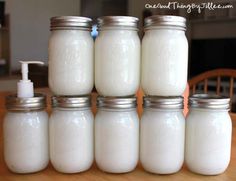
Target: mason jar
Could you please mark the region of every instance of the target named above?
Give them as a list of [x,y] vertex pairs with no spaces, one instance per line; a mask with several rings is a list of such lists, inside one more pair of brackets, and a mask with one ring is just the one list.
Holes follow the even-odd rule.
[[145,96],[143,102],[144,111],[141,119],[140,134],[140,157],[141,163],[144,169],[149,172],[157,174],[171,174],[179,171],[183,165],[184,159],[185,130],[185,119],[183,113],[183,97],[169,97],[149,96]]
[[141,85],[145,94],[155,96],[181,96],[183,93],[187,84],[188,51],[188,42],[185,35],[186,25],[186,20],[184,17],[176,16],[165,16],[155,15],[145,19],[145,24],[144,28],[145,34],[142,41],[142,66]]
[[94,148],[93,144],[94,130],[94,119],[93,114],[91,110],[91,100],[90,96],[72,97],[68,97],[52,96],[52,102],[53,110],[49,120],[50,146],[50,159],[54,168],[58,171],[64,173],[75,173],[84,171],[89,169],[93,163],[94,157]]
[[119,98],[103,97],[98,97],[97,102],[98,107],[98,111],[95,118],[95,158],[98,168],[106,172],[115,173],[122,173],[129,172],[135,169],[138,162],[139,152],[139,120],[138,115],[136,111],[136,97]]
[[187,116],[186,125],[186,142],[185,159],[187,167],[193,172],[200,174],[207,175],[215,175],[223,173],[227,168],[229,164],[230,160],[231,148],[231,142],[232,126],[231,119],[228,112],[230,99],[225,97],[215,95],[199,94],[195,94],[189,98],[189,106],[190,110]]
[[48,51],[49,57],[49,86],[54,95],[64,95],[69,96],[90,94],[93,88],[94,84],[94,59],[94,43],[91,34],[91,18],[72,16],[61,16],[51,18],[51,35],[49,41],[49,47]]
[[95,41],[95,86],[99,94],[103,96],[127,96],[134,95],[139,88],[140,80],[140,41],[137,28],[138,18],[126,16],[107,16],[98,18],[98,28],[99,34]]
[[4,119],[3,124],[3,135],[4,159],[7,166],[12,172],[24,174],[29,173],[37,172],[47,167],[49,160],[48,135],[48,116],[45,110],[46,106],[46,97],[41,94],[35,94],[35,96],[31,98],[19,98],[15,95],[11,95],[6,97],[6,104],[7,112]]

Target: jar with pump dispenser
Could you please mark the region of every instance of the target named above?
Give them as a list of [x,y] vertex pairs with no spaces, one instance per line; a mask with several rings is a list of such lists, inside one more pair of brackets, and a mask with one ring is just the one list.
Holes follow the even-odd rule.
[[49,86],[54,95],[64,95],[69,96],[90,94],[93,88],[94,84],[94,42],[91,35],[91,18],[72,16],[60,16],[51,18],[51,35],[49,41],[49,47],[48,51],[49,57]]
[[4,157],[5,162],[8,168],[13,172],[23,174],[37,172],[47,167],[49,161],[48,134],[48,115],[45,110],[46,106],[46,98],[43,94],[35,93],[33,91],[33,83],[28,78],[28,64],[43,64],[43,62],[37,61],[20,61],[21,65],[22,76],[22,80],[19,81],[17,85],[17,95],[10,95],[6,97],[6,103],[5,101],[7,112],[3,121],[3,135]]
[[176,16],[165,16],[155,15],[145,19],[145,24],[144,28],[145,34],[142,41],[142,48],[141,85],[145,94],[155,96],[181,96],[183,93],[187,84],[188,51],[188,42],[185,35],[186,25],[186,20],[184,17]]
[[94,119],[93,114],[91,110],[91,100],[90,96],[76,97],[68,97],[53,96],[52,99],[53,110],[49,120],[50,146],[50,159],[54,168],[58,171],[64,173],[75,173],[85,171],[89,169],[93,163],[94,157],[93,137],[94,137],[93,130],[94,132]]
[[137,28],[138,18],[134,17],[124,16],[107,16],[98,18],[98,28],[99,34],[95,41],[95,86],[99,94],[103,96],[126,96],[135,95],[135,94],[139,87],[140,81],[140,40],[137,32]]
[[139,120],[138,115],[136,111],[136,98],[134,97],[121,98],[103,97],[98,97],[97,102],[98,107],[98,111],[95,118],[95,158],[98,168],[106,172],[115,173],[122,173],[129,172],[135,169],[138,162],[139,152]]
[[146,96],[143,101],[144,111],[141,119],[140,132],[140,157],[141,163],[144,169],[149,172],[157,174],[171,174],[179,171],[183,165],[184,159],[185,130],[185,119],[183,113],[183,97],[166,97],[150,96]]
[[231,146],[232,125],[230,115],[228,114],[230,102],[230,99],[226,97],[216,95],[200,94],[195,94],[189,98],[189,106],[190,110],[187,116],[186,121],[186,137],[185,160],[186,164],[189,170],[196,173],[206,175],[215,175],[223,173],[227,168],[230,162]]
[[11,95],[6,98],[6,107],[8,112],[6,113],[3,124],[4,150],[4,159],[8,168],[13,172],[18,173],[31,173],[36,172],[42,170],[47,166],[49,161],[48,144],[48,116],[45,110],[46,104],[46,98],[41,94],[35,94],[35,96],[31,98],[19,98],[15,95]]

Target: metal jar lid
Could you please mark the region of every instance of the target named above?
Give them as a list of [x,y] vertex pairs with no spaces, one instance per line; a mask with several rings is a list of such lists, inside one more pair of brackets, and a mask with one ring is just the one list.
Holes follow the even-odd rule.
[[70,96],[54,96],[51,98],[52,104],[53,107],[70,108],[81,108],[90,107],[91,105],[91,96],[87,95],[89,96],[74,97]]
[[51,30],[60,29],[91,29],[92,27],[92,19],[86,17],[74,16],[58,16],[56,17],[52,17],[50,20],[50,26]]
[[214,109],[226,109],[226,110],[230,108],[230,98],[222,96],[217,95],[201,94],[195,94],[190,97],[189,96],[189,100],[188,104],[190,108],[197,108]]
[[127,16],[103,16],[105,17],[100,17],[97,19],[98,23],[98,29],[100,29],[105,26],[125,27],[133,28],[137,30],[138,26],[138,23],[139,19],[135,17]]
[[46,107],[46,96],[42,94],[36,93],[35,92],[34,97],[30,98],[20,98],[16,96],[18,95],[10,95],[6,97],[6,100],[5,105],[7,109],[7,110],[16,111],[23,111],[38,110],[45,109]]
[[184,100],[183,97],[179,96],[168,97],[156,96],[145,96],[143,99],[143,107],[145,108],[149,108],[166,109],[183,109],[184,106],[183,101]]
[[162,15],[155,15],[153,16],[152,16],[145,18],[144,22],[145,26],[144,24],[144,29],[148,29],[152,26],[174,26],[184,30],[186,30],[186,18],[180,16]]
[[100,108],[109,108],[114,109],[118,108],[119,109],[136,108],[137,104],[137,98],[135,97],[105,97],[99,96],[97,99],[97,106]]

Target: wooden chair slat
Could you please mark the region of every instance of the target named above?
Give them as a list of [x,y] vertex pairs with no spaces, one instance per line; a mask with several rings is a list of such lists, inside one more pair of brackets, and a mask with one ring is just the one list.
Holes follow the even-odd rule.
[[229,93],[231,100],[233,96],[233,94],[234,82],[234,78],[232,76],[230,79],[230,93]]
[[207,93],[208,91],[208,79],[205,79],[204,82],[204,93]]
[[221,77],[219,76],[217,76],[217,85],[216,94],[219,95],[220,95],[220,91],[221,81]]
[[192,94],[195,94],[196,90],[196,85],[191,86],[193,87],[192,92]]

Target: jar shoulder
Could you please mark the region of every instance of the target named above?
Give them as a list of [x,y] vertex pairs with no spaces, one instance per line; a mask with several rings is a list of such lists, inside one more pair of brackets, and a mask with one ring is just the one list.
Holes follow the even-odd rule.
[[209,110],[211,111],[203,110],[199,110],[195,109],[197,110],[190,110],[186,118],[187,123],[191,124],[206,125],[211,126],[226,125],[232,127],[232,123],[231,118],[228,112],[229,111],[220,111],[214,110],[216,111]]
[[83,42],[87,42],[87,44],[93,44],[94,42],[94,41],[90,33],[91,32],[81,31],[83,32],[75,31],[70,31],[64,30],[66,31],[62,31],[52,32],[49,39],[49,45],[53,43],[62,42],[66,43],[67,42],[77,42],[75,41]]
[[40,111],[38,112],[34,111],[32,112],[9,112],[5,115],[3,123],[4,128],[9,127],[9,128],[12,126],[23,127],[28,125],[29,126],[34,127],[38,125],[47,125],[48,123],[48,115],[46,111]]
[[52,112],[51,117],[50,115],[50,120],[60,121],[75,120],[93,120],[94,118],[92,111],[90,109],[74,110],[66,110],[54,109]]
[[96,42],[105,41],[115,41],[120,42],[121,40],[125,41],[123,40],[131,41],[129,42],[135,41],[136,43],[140,42],[140,39],[137,32],[135,31],[130,31],[132,32],[126,31],[117,31],[113,30],[115,31],[105,31],[99,32],[98,36],[95,41],[96,44]]
[[12,111],[8,112],[5,115],[4,120],[13,120],[17,119],[18,120],[22,120],[30,118],[34,119],[43,118],[41,119],[46,118],[48,118],[48,115],[46,111],[29,111],[25,112]]
[[98,110],[98,111],[95,118],[96,121],[101,121],[101,122],[105,121],[114,122],[130,122],[135,121],[133,122],[139,121],[138,112],[137,114],[136,110],[130,111],[110,111]]
[[164,111],[157,110],[153,109],[145,109],[143,113],[141,119],[144,122],[149,122],[147,121],[154,122],[167,122],[165,123],[171,122],[176,123],[185,122],[185,118],[183,114],[182,110]]

